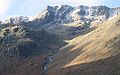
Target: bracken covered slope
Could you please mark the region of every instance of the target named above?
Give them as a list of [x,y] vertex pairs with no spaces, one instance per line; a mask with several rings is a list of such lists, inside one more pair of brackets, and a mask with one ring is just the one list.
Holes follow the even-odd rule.
[[96,29],[89,33],[85,35],[79,36],[70,41],[69,40],[69,44],[62,48],[61,48],[59,53],[55,55],[56,57],[53,62],[49,65],[48,71],[48,75],[119,75],[120,73],[120,16],[117,16],[103,23]]

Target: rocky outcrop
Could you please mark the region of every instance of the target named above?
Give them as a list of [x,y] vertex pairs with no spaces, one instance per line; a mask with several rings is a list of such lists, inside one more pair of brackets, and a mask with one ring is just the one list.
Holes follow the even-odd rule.
[[[58,7],[60,6],[49,6],[37,16],[37,20],[40,20],[40,22],[43,18],[42,24],[43,24],[43,20],[44,21],[44,23],[48,23],[55,20],[60,21],[66,22],[70,22],[71,20],[71,22],[75,20],[79,20],[84,21],[86,19],[93,21],[98,20],[100,21],[101,20],[103,21],[109,19],[111,17],[116,15],[120,13],[120,9],[118,8],[110,8],[106,6],[101,6],[103,5],[99,6],[92,6],[90,7],[81,5],[77,7],[73,7],[68,5],[61,5],[63,6]],[[49,19],[49,22],[47,22],[45,21],[44,20],[45,18],[46,20]],[[78,18],[79,17],[81,18]]]
[[81,5],[76,7],[75,7],[67,5],[63,5],[59,6],[47,6],[46,9],[45,9],[36,16],[33,17],[25,16],[26,17],[22,16],[10,17],[3,22],[6,23],[12,23],[16,24],[21,23],[32,21],[32,23],[36,23],[42,25],[47,24],[54,21],[63,22],[70,22],[78,20],[85,21],[86,21],[86,19],[91,21],[92,22],[97,20],[99,21],[103,21],[109,19],[109,18],[114,16],[120,13],[120,8],[110,8],[106,6],[90,6],[92,7],[86,6]]
[[3,23],[8,24],[6,23],[14,24],[18,24],[27,22],[31,21],[34,17],[26,16],[12,16],[10,17],[6,18],[8,19],[3,20]]
[[[58,47],[57,43],[59,44],[61,42],[62,44],[62,41],[58,41],[56,41],[60,39],[56,37],[56,35],[51,34],[47,32],[44,30],[37,31],[31,30],[25,27],[21,26],[15,26],[11,27],[3,28],[0,32],[0,46],[1,52],[0,52],[3,57],[27,57],[32,55],[36,55],[34,54],[37,53],[44,52],[44,50],[47,51],[47,50],[51,50],[51,53],[53,48],[54,50],[54,47],[49,47],[50,45],[54,45]],[[47,44],[48,46],[45,45]]]
[[[30,26],[30,23],[14,24],[6,23],[8,24],[1,24],[0,31],[0,75],[11,75],[15,74],[20,75],[31,75],[38,74],[43,75],[43,68],[42,64],[44,60],[44,59],[47,55],[48,54],[58,50],[62,45],[63,47],[64,42],[60,37],[47,31],[44,29],[40,28],[40,26],[34,26],[34,23],[33,25],[31,24]],[[32,71],[33,72],[34,69],[34,73],[29,73]]]

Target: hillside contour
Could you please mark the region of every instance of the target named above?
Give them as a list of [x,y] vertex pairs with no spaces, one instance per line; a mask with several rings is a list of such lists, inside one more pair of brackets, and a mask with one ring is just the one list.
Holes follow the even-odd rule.
[[59,53],[54,56],[56,57],[54,60],[49,66],[48,71],[48,75],[83,75],[119,75],[120,73],[120,38],[120,16],[117,16],[103,23],[96,29],[89,33],[88,34],[76,37],[68,42],[70,43],[59,50],[61,51]]
[[82,5],[74,7],[75,6],[64,5],[60,5],[62,6],[48,6],[41,12],[36,16],[13,16],[6,19],[2,21],[0,21],[0,75],[45,75],[43,74],[52,75],[119,75],[120,73],[119,55],[120,51],[119,52],[120,46],[119,48],[120,38],[119,40],[120,34],[120,18],[119,13],[120,15],[120,9],[119,7],[115,8],[110,8],[106,6],[98,5],[100,6],[86,6]]

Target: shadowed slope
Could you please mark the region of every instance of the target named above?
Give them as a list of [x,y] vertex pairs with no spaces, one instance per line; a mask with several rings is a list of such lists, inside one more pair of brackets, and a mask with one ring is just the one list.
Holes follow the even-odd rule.
[[[70,41],[68,45],[60,50],[60,51],[56,56],[55,60],[49,65],[48,74],[51,75],[57,74],[58,75],[66,75],[67,73],[71,75],[80,75],[78,74],[86,75],[90,75],[88,74],[94,75],[98,74],[99,75],[99,73],[97,71],[97,69],[95,74],[94,73],[91,68],[91,70],[88,69],[86,73],[85,70],[83,70],[81,71],[77,68],[81,68],[80,67],[75,65],[80,65],[80,66],[85,63],[89,65],[90,62],[98,61],[98,64],[100,60],[109,58],[110,57],[118,55],[120,52],[120,46],[119,48],[120,42],[120,16],[118,16],[113,18],[105,22],[101,25],[95,30],[85,35],[79,36]],[[102,70],[103,67],[100,68],[100,69],[102,73],[100,73],[101,74],[105,75],[111,73],[112,71],[112,67],[106,68]],[[69,67],[73,67],[72,69],[73,73],[71,71]],[[74,73],[75,72],[73,71],[77,69],[79,70]],[[110,70],[110,72],[106,72],[106,73],[104,72],[108,70]],[[112,65],[112,63],[109,63],[109,65]],[[93,67],[94,66],[90,64],[91,67]],[[96,64],[94,65],[98,66],[100,65]],[[116,67],[113,67],[113,69],[116,69]],[[114,60],[110,60],[113,62],[114,62]],[[108,61],[104,61],[107,63],[108,63]],[[81,72],[79,74],[79,71]],[[116,71],[115,73],[117,73]],[[119,74],[119,71],[118,72]]]

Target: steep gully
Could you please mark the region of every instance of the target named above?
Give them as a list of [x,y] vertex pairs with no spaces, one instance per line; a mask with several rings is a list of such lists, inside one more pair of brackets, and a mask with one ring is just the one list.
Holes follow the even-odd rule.
[[42,67],[43,65],[43,75],[47,75],[47,69],[50,62],[53,62],[51,61],[55,58],[54,57],[53,55],[48,55],[50,56],[46,57],[44,61]]

